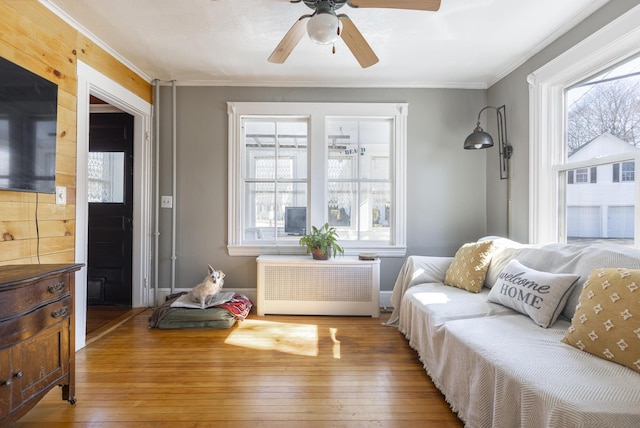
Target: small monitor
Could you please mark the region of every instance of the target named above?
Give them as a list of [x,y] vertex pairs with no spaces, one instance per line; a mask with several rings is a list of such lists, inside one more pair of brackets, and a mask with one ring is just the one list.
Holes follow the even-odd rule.
[[307,207],[285,207],[285,233],[291,235],[306,235],[306,215]]

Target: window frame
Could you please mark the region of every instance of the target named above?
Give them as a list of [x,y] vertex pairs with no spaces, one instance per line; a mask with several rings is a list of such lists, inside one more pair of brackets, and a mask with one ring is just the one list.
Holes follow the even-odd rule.
[[327,221],[327,209],[328,179],[327,175],[328,147],[326,143],[326,121],[340,117],[373,117],[393,119],[394,144],[391,148],[391,197],[393,209],[393,221],[391,226],[389,243],[382,245],[378,242],[356,241],[339,241],[345,250],[345,255],[356,255],[362,252],[374,252],[383,257],[404,257],[406,253],[406,199],[407,127],[408,103],[338,103],[274,102],[227,102],[228,120],[228,227],[227,248],[229,256],[256,256],[266,254],[304,254],[306,250],[296,242],[279,242],[258,244],[243,242],[243,215],[241,187],[243,183],[241,175],[243,158],[242,147],[242,118],[246,116],[286,116],[305,117],[309,118],[308,153],[307,157],[309,182],[307,194],[308,225],[320,225]]
[[[640,6],[636,6],[575,46],[529,75],[527,79],[529,86],[529,115],[530,123],[529,146],[530,166],[529,189],[529,239],[530,243],[553,242],[565,242],[564,233],[564,207],[558,202],[563,199],[563,180],[566,184],[566,174],[560,174],[560,169],[573,169],[584,166],[595,166],[593,162],[569,165],[565,160],[565,91],[573,85],[635,55],[640,52],[640,27],[636,26],[640,20]],[[598,163],[633,161],[640,165],[640,155],[623,154],[599,158]],[[640,245],[640,216],[635,215],[635,246]],[[640,186],[636,185],[635,193],[636,209],[640,209]]]

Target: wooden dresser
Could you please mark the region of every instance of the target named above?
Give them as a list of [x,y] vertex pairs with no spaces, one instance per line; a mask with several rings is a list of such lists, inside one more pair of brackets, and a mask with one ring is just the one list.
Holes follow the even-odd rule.
[[82,264],[42,264],[38,265],[16,265],[0,266],[0,426],[4,426],[20,418],[30,409],[51,389],[58,384],[62,387],[62,399],[75,404],[75,325],[73,311],[74,285],[74,272],[81,268]]

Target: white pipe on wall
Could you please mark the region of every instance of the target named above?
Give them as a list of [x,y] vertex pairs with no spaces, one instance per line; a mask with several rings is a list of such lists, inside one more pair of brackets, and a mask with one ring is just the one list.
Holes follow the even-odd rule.
[[176,115],[176,82],[174,79],[172,82],[172,194],[173,198],[172,211],[172,236],[171,277],[171,294],[175,294],[176,270],[176,210],[177,200],[176,196],[177,184],[177,165],[176,158],[177,148]]
[[155,121],[154,126],[154,177],[154,237],[154,272],[153,276],[154,280],[154,306],[160,305],[158,291],[159,286],[158,282],[159,268],[158,258],[159,254],[159,215],[160,209],[159,205],[160,197],[159,169],[160,165],[159,149],[160,141],[160,134],[159,130],[160,118],[160,106],[159,98],[160,88],[159,79],[153,80],[154,88],[154,117]]

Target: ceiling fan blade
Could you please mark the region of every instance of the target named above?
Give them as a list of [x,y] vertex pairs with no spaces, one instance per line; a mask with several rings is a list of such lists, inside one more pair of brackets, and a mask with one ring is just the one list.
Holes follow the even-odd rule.
[[440,7],[441,0],[349,0],[348,4],[353,7],[362,8],[381,8],[404,9],[430,11],[437,11]]
[[363,69],[378,63],[379,60],[375,53],[351,20],[347,15],[342,14],[338,16],[342,24],[342,30],[340,35],[347,46]]
[[306,33],[306,23],[310,16],[311,15],[304,15],[298,19],[285,35],[268,59],[269,62],[281,64],[284,63],[290,54],[302,38]]

